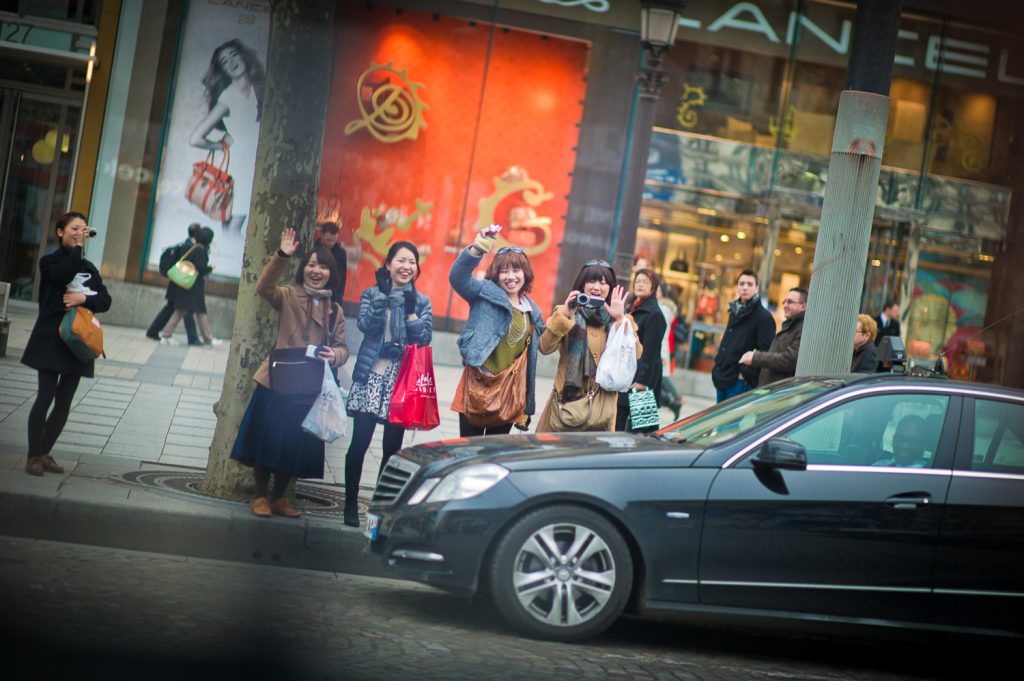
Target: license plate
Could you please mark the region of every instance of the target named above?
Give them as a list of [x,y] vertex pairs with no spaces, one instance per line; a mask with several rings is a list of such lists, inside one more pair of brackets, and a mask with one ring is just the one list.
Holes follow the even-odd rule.
[[371,542],[377,539],[381,520],[380,516],[372,513],[366,513],[366,522],[363,533],[366,538]]

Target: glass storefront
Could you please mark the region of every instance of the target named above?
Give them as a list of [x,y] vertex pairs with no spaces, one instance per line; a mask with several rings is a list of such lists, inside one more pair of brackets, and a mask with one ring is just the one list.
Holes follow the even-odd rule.
[[[852,8],[834,3],[763,1],[755,3],[712,3],[694,10],[665,62],[670,78],[660,98],[637,245],[637,256],[652,257],[677,299],[696,340],[677,354],[692,368],[709,369],[738,273],[747,267],[762,274],[761,293],[780,320],[780,300],[792,286],[811,287],[814,247],[839,96],[844,84]],[[974,356],[986,354],[978,335],[984,320],[989,276],[1008,228],[1012,193],[1024,189],[1012,186],[1008,141],[1024,100],[1024,81],[1015,75],[1024,61],[1007,36],[928,17],[905,15],[901,23],[883,164],[861,300],[864,312],[877,314],[887,299],[901,303],[908,352],[916,358],[933,360],[943,352],[955,376],[973,378]],[[681,260],[687,260],[687,272],[677,271]]]

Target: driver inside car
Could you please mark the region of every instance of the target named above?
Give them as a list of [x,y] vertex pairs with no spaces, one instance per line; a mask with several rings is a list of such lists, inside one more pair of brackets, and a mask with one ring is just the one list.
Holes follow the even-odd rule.
[[921,468],[929,466],[929,461],[926,455],[927,429],[925,420],[919,416],[909,414],[900,421],[893,436],[892,443],[892,452],[883,451],[882,456],[872,465],[879,466],[888,466]]

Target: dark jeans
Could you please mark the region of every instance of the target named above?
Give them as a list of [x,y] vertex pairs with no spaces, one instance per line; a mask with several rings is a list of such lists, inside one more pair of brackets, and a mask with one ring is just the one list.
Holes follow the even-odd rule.
[[724,389],[716,389],[717,397],[717,402],[721,402],[750,390],[751,386],[742,379],[738,379],[734,384]]
[[[353,418],[353,430],[349,448],[346,454],[345,467],[345,486],[346,508],[354,511],[357,507],[358,490],[366,452],[378,423],[373,416],[363,413],[357,413]],[[382,447],[383,453],[380,470],[383,471],[389,458],[401,448],[405,431],[403,427],[389,423],[384,426]]]
[[463,413],[459,413],[459,429],[460,437],[469,437],[491,435],[504,435],[509,433],[514,425],[511,423],[484,428],[475,426],[468,421]]
[[[170,319],[174,312],[174,305],[172,301],[168,301],[165,306],[158,313],[156,317],[146,331],[146,335],[152,338],[157,337]],[[200,344],[200,340],[197,333],[196,324],[192,313],[188,312],[184,318],[184,324],[189,345],[190,344]]]
[[[68,418],[72,401],[80,380],[80,376],[60,374],[54,371],[38,370],[39,387],[37,397],[30,411],[28,421],[28,457],[35,457],[48,455],[62,431]],[[51,402],[54,408],[50,412]]]

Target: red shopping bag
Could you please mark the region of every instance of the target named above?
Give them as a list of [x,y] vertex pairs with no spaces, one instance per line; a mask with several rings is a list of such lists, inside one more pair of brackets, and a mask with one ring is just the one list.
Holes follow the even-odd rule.
[[439,415],[431,348],[411,345],[405,347],[403,359],[399,369],[389,408],[389,421],[410,430],[430,430],[439,426]]
[[187,186],[185,196],[188,201],[195,205],[211,218],[222,221],[230,220],[232,212],[234,180],[229,173],[230,153],[227,143],[222,143],[223,158],[219,168],[214,162],[214,151],[210,150],[205,161],[194,163],[192,177]]

